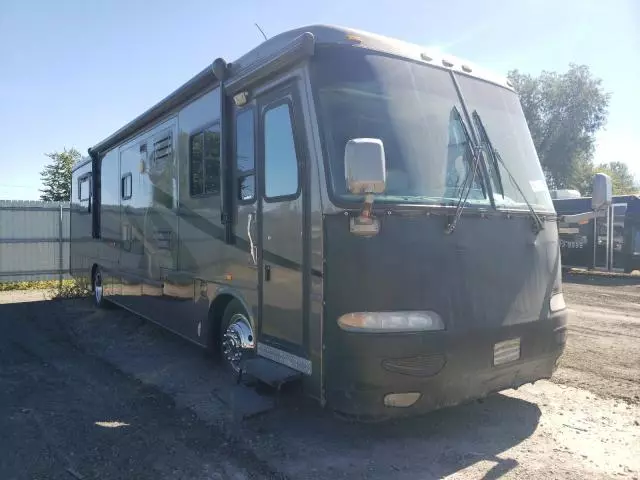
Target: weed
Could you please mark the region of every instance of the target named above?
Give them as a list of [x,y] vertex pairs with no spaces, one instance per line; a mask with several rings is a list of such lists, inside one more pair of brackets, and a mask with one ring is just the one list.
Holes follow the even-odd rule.
[[[10,282],[0,283],[0,291],[29,290],[49,290],[58,289],[59,285],[59,280],[51,280],[49,281],[32,281]],[[63,280],[62,284],[63,288],[69,285],[75,284],[74,280],[69,279],[67,280]]]
[[11,282],[0,283],[0,292],[5,291],[28,290],[45,290],[48,292],[47,297],[51,299],[72,298],[87,296],[89,293],[86,286],[72,279],[68,279],[61,282],[60,284],[59,280],[43,281],[33,281]]
[[71,281],[69,282],[63,282],[62,285],[58,285],[53,289],[51,299],[63,299],[78,298],[88,296],[90,292],[85,284],[82,284],[75,281]]

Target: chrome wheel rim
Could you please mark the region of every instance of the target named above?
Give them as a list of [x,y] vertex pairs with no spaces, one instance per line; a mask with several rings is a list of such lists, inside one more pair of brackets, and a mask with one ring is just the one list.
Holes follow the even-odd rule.
[[95,300],[97,304],[100,304],[102,299],[103,292],[103,288],[101,280],[101,275],[97,274],[95,279],[94,290]]
[[242,314],[235,314],[232,317],[222,339],[222,354],[225,361],[231,368],[235,372],[239,372],[243,358],[247,353],[255,348],[255,336],[249,320]]

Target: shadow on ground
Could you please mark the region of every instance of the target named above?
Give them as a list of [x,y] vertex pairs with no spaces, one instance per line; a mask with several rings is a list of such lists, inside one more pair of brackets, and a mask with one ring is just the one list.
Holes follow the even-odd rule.
[[328,479],[363,475],[369,478],[442,478],[484,460],[493,465],[484,478],[498,478],[517,466],[515,459],[502,458],[498,455],[525,440],[536,430],[541,413],[537,405],[497,393],[483,401],[437,411],[417,418],[398,420],[375,424],[348,423],[327,411],[319,409],[316,404],[291,396],[285,397],[279,410],[263,417],[246,421],[239,430],[245,436],[255,435],[254,441],[265,455],[280,463],[288,474],[295,478],[310,470],[324,473]]
[[[109,398],[109,392],[121,395],[123,378],[132,383],[132,377],[143,384],[116,399],[126,412],[148,406],[142,420],[157,429],[146,428],[147,433],[158,438],[144,437],[144,429],[124,429],[127,435],[163,451],[174,451],[163,462],[152,454],[140,455],[139,443],[129,451],[119,447],[115,436],[103,438],[100,442],[110,442],[122,460],[107,471],[114,474],[119,468],[162,473],[173,467],[185,475],[180,478],[193,478],[193,472],[209,468],[215,456],[240,452],[240,458],[230,457],[229,462],[242,462],[246,457],[248,466],[271,477],[277,473],[290,478],[395,478],[420,479],[441,478],[481,462],[488,462],[486,479],[498,478],[518,466],[516,461],[501,454],[531,436],[538,424],[541,412],[536,405],[501,394],[493,395],[484,401],[438,411],[421,417],[374,424],[348,423],[295,392],[283,393],[277,409],[261,416],[240,422],[234,421],[224,398],[233,381],[199,349],[123,310],[95,311],[87,299],[27,303],[19,305],[0,305],[0,328],[7,333],[0,344],[0,372],[7,372],[23,348],[31,348],[33,337],[51,346],[37,355],[39,367],[25,377],[13,375],[11,381],[19,383],[47,377],[44,366],[59,363],[61,358],[69,361],[100,365],[100,377],[91,379],[91,371],[79,373],[73,369],[56,368],[60,375],[67,374],[91,387],[82,391],[88,406],[101,405],[100,398]],[[55,408],[60,421],[76,418],[83,408],[72,401],[65,409],[65,399],[46,393],[38,403],[40,409],[47,409],[50,402],[57,402]],[[66,447],[67,455],[83,455],[83,448],[91,448],[96,439],[81,429],[73,435],[78,441]],[[37,432],[18,424],[8,426],[17,438],[36,436]],[[171,399],[173,407],[151,408],[145,403],[156,397]],[[2,405],[16,410],[24,402],[4,395]],[[105,443],[96,447],[101,453],[93,462],[111,462],[105,455]],[[100,409],[100,418],[123,419]],[[210,445],[200,445],[207,430],[211,435]],[[70,349],[75,351],[72,361],[64,352]],[[180,459],[192,463],[190,468],[183,467]],[[19,451],[26,443],[16,442]],[[128,417],[144,414],[137,410]],[[191,439],[188,432],[200,432]],[[228,445],[236,445],[231,453]],[[164,470],[157,470],[159,462]]]
[[576,272],[563,272],[563,282],[599,286],[612,286],[635,285],[640,285],[640,275],[617,275],[615,274],[609,275],[605,273],[597,273],[593,274],[587,271],[578,273]]

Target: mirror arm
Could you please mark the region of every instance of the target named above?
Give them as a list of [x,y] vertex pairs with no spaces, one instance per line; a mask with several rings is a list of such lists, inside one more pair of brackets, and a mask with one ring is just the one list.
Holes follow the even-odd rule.
[[366,193],[364,203],[362,210],[360,214],[360,220],[370,221],[372,212],[372,207],[374,200],[374,195],[371,193]]
[[380,230],[380,221],[372,215],[372,207],[374,200],[374,195],[371,193],[366,193],[363,207],[360,213],[357,217],[351,217],[350,222],[350,233],[361,236],[373,236],[378,234]]

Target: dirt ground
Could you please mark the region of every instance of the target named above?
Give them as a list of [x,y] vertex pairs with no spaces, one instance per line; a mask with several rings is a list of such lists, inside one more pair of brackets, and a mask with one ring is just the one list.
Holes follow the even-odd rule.
[[584,279],[573,276],[572,281],[586,283],[565,283],[565,299],[571,311],[571,325],[567,347],[561,360],[560,367],[554,378],[556,382],[589,390],[605,398],[616,398],[632,404],[640,405],[640,282],[637,284],[609,286],[612,280],[602,279]]
[[612,281],[574,278],[565,283],[565,297],[572,313],[567,350],[553,379],[492,396],[483,401],[438,411],[420,418],[374,425],[349,424],[294,393],[284,394],[276,410],[245,421],[234,420],[229,392],[233,391],[232,381],[204,352],[122,310],[95,311],[89,300],[46,301],[43,292],[0,293],[0,341],[0,479],[82,479],[105,478],[178,479],[263,478],[318,479],[364,478],[381,479],[570,478],[640,478],[640,285],[611,285]]

